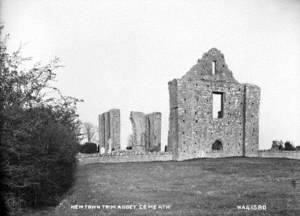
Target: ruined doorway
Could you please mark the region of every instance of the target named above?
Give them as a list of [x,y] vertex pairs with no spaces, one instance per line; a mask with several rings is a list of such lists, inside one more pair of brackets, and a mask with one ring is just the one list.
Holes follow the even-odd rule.
[[216,140],[212,145],[212,150],[223,150],[223,146],[221,141],[220,140]]

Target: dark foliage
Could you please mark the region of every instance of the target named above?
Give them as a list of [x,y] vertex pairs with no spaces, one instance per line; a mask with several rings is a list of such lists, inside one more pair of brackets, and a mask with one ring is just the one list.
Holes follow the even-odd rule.
[[50,86],[56,75],[53,71],[60,66],[57,58],[46,65],[36,64],[32,69],[22,69],[23,61],[29,60],[21,57],[19,51],[9,54],[6,49],[5,41],[1,41],[0,52],[1,57],[0,74],[0,130],[2,162],[5,173],[4,186],[3,194],[11,215],[21,215],[24,208],[36,208],[54,205],[58,203],[60,196],[66,192],[72,184],[76,162],[76,154],[78,150],[80,124],[76,110],[76,105],[79,100],[75,98],[62,96],[59,90]]
[[285,146],[284,150],[289,151],[295,151],[296,149],[290,141],[286,141],[284,145],[285,145]]
[[93,143],[90,143],[88,142],[83,145],[82,146],[80,150],[81,153],[91,154],[93,153],[97,153],[97,144]]

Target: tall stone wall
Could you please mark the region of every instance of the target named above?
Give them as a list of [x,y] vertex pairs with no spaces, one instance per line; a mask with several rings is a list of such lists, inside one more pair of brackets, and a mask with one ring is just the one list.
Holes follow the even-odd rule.
[[140,112],[131,112],[130,116],[131,124],[132,122],[133,134],[133,147],[132,147],[134,151],[160,151],[161,147],[161,113],[157,112],[152,113],[145,115],[144,113]]
[[110,119],[110,136],[112,140],[112,150],[115,151],[119,151],[120,149],[120,110],[118,109],[113,109],[109,111]]
[[[234,78],[232,73],[227,66],[223,54],[216,49],[211,49],[209,52],[205,53],[195,66],[180,79],[169,82],[170,106],[168,149],[173,152],[175,159],[181,160],[190,158],[205,157],[216,157],[239,156],[245,155],[249,156],[257,154],[258,144],[258,128],[259,88],[253,85],[238,83]],[[222,114],[220,118],[213,118],[213,93],[218,93],[221,97]],[[222,144],[222,150],[213,150],[212,146],[216,141]],[[212,69],[213,61],[215,65],[214,75]],[[250,134],[249,130],[254,132]]]
[[132,149],[135,151],[145,151],[145,139],[146,131],[145,118],[145,114],[141,112],[137,112],[133,111],[130,114],[130,119],[132,124],[133,136],[133,144]]
[[153,113],[148,114],[145,116],[146,126],[146,135],[145,139],[146,151],[160,151],[161,149],[161,113],[157,112],[155,112]]
[[105,139],[105,152],[111,152],[111,146],[109,142],[113,141],[111,140],[110,131],[110,114],[111,113],[107,112],[105,113],[104,114],[104,125],[105,131],[104,135]]
[[102,147],[105,148],[105,121],[103,113],[102,115],[101,113],[98,117],[98,128],[99,132],[98,130],[99,136],[99,145],[101,149]]
[[249,84],[245,84],[244,87],[245,96],[244,101],[245,101],[244,112],[245,119],[244,122],[245,126],[244,131],[244,142],[245,154],[243,155],[250,157],[257,157],[258,153],[259,145],[258,147],[259,141],[259,112],[260,92],[260,88],[257,86]]
[[98,121],[99,125],[99,143],[100,147],[104,147],[106,153],[113,151],[120,150],[120,110],[118,109],[112,109],[107,112],[100,114],[99,117]]
[[168,140],[167,151],[169,152],[173,152],[174,156],[174,158],[176,158],[178,154],[178,136],[179,138],[178,130],[179,126],[178,111],[178,102],[177,85],[177,81],[175,78],[174,80],[168,83],[169,87],[169,100],[170,108],[169,123]]

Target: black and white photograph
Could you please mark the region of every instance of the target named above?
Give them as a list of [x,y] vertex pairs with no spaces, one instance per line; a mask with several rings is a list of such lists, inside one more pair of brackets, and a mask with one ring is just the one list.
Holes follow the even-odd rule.
[[300,0],[47,0],[0,0],[0,161],[1,215],[20,216],[181,216],[223,215],[228,216],[300,216]]

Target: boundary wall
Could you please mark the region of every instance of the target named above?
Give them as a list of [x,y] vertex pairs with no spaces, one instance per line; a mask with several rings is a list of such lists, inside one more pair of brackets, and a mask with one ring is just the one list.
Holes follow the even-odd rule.
[[134,152],[128,151],[124,152],[120,151],[121,152],[114,152],[109,154],[107,153],[101,155],[96,153],[97,154],[88,154],[90,155],[83,154],[79,154],[77,157],[79,164],[83,164],[102,163],[111,163],[132,162],[140,162],[161,161],[169,161],[173,160],[173,154],[169,152],[138,152],[132,151]]

